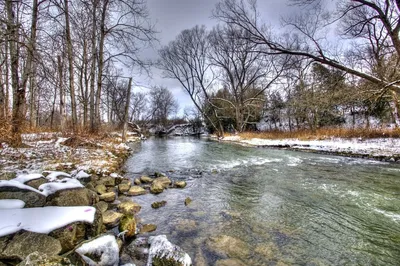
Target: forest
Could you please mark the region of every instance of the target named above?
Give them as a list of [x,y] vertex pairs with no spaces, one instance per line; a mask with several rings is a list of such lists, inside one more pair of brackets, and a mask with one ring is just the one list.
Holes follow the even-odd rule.
[[[121,128],[127,121],[144,128],[153,125],[167,126],[175,123],[192,122],[204,123],[210,131],[222,136],[226,131],[237,132],[260,130],[294,131],[305,129],[313,130],[326,127],[396,127],[400,124],[398,96],[400,92],[399,66],[400,62],[400,2],[392,0],[339,0],[332,4],[316,0],[290,0],[290,5],[296,6],[299,12],[282,19],[280,30],[272,28],[257,6],[256,1],[234,0],[221,0],[210,15],[217,23],[212,29],[199,25],[184,30],[172,41],[158,50],[158,60],[150,60],[142,56],[143,49],[154,46],[157,41],[157,29],[151,20],[144,0],[4,0],[0,4],[0,139],[18,143],[22,132],[33,130],[46,130],[99,133],[106,128]],[[179,105],[169,89],[161,84],[150,88],[147,93],[133,90],[136,75],[151,74],[152,67],[162,70],[164,77],[177,81],[193,102],[194,107],[178,115]]]

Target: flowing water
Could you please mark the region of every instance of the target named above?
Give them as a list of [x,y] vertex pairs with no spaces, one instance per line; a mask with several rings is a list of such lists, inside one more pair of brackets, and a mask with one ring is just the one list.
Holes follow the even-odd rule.
[[[182,247],[191,257],[196,265],[214,265],[217,260],[229,257],[238,259],[246,265],[400,265],[400,165],[367,160],[273,149],[248,147],[199,139],[181,138],[151,139],[135,145],[136,153],[127,161],[126,168],[129,177],[138,177],[143,174],[151,174],[156,171],[165,173],[173,180],[185,180],[188,184],[185,189],[169,189],[158,195],[147,194],[133,199],[142,205],[139,215],[143,223],[153,223],[158,226],[157,231],[150,234],[166,234],[170,241]],[[229,236],[230,247],[216,247],[226,252],[220,252],[208,243],[212,237]],[[155,210],[150,207],[151,202],[167,200],[166,206]],[[183,200],[188,196],[194,201],[186,207]]]

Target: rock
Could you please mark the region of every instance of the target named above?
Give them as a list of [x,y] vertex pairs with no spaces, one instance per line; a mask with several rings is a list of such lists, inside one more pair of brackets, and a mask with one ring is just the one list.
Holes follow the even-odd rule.
[[83,244],[76,249],[76,253],[80,255],[85,261],[88,265],[99,266],[118,266],[119,262],[119,249],[118,244],[114,236],[110,235],[104,235],[92,240],[89,242]]
[[138,265],[146,265],[146,263],[148,259],[149,249],[148,238],[146,237],[139,237],[134,240],[128,245],[124,248],[124,253],[128,255],[133,261],[133,263],[137,264]]
[[107,228],[111,228],[116,226],[119,222],[123,215],[123,214],[110,210],[109,210],[103,213],[103,223]]
[[185,188],[187,184],[185,181],[177,181],[174,183],[174,187],[179,188]]
[[45,266],[73,266],[69,259],[61,257],[62,256],[56,256],[50,257],[45,254],[35,251],[27,256],[18,266],[38,266],[36,265]]
[[25,183],[27,185],[32,187],[36,189],[38,189],[39,186],[48,182],[45,178],[42,177],[38,179],[31,180]]
[[114,192],[109,192],[105,193],[99,196],[100,200],[102,200],[108,202],[113,202],[116,198],[116,193]]
[[185,206],[188,206],[192,201],[193,200],[189,197],[187,197],[184,202]]
[[125,233],[124,233],[124,237],[129,238],[130,238],[137,234],[136,233],[137,226],[136,225],[136,221],[133,215],[126,215],[122,217],[122,218],[119,225],[119,231],[122,232],[127,232]]
[[118,210],[122,212],[124,214],[129,215],[133,215],[139,212],[141,208],[142,207],[138,204],[134,202],[130,201],[124,201],[118,205]]
[[47,235],[24,231],[16,234],[13,238],[8,244],[1,254],[0,258],[7,259],[17,259],[21,261],[25,259],[28,255],[36,251],[40,253],[45,254],[49,256],[53,256],[57,255],[61,252],[62,248],[59,240]]
[[134,181],[135,186],[136,185],[140,185],[142,183],[140,179],[139,178],[135,178]]
[[146,194],[146,190],[139,186],[132,186],[127,193],[127,195],[132,196],[136,196]]
[[250,250],[248,244],[239,239],[230,236],[224,235],[220,235],[218,236],[214,236],[209,238],[206,242],[206,246],[209,251],[217,254],[221,256],[226,256],[230,258],[242,258],[246,257],[250,254]]
[[99,210],[102,214],[103,213],[108,210],[108,203],[104,202],[105,201],[101,201],[97,203],[96,206]]
[[161,266],[165,265],[176,266],[192,266],[192,261],[189,255],[186,253],[179,247],[175,245],[168,241],[166,235],[155,236],[149,237],[148,241],[150,245],[148,261],[147,262],[147,266]]
[[158,202],[153,202],[151,205],[152,208],[157,209],[166,205],[167,202],[165,201],[162,201]]
[[91,191],[85,188],[75,188],[77,189],[62,190],[48,196],[47,199],[46,206],[91,206],[96,203],[96,199],[94,195],[93,196],[92,191]]
[[151,193],[156,194],[162,193],[164,191],[164,187],[162,183],[153,182],[151,185],[150,190]]
[[237,259],[224,259],[222,260],[218,260],[215,265],[216,266],[247,266],[247,264],[246,264],[241,261]]
[[141,182],[144,183],[152,183],[154,179],[147,176],[141,176],[140,179]]
[[124,193],[128,192],[131,186],[131,183],[122,183],[118,185],[118,190],[120,193]]
[[106,177],[101,178],[100,182],[98,183],[101,184],[102,184],[106,186],[107,187],[114,187],[116,185],[115,178],[114,178],[110,176]]
[[271,260],[271,259],[275,258],[278,253],[280,252],[278,247],[273,243],[265,243],[257,245],[254,251],[254,252],[259,254],[264,257]]
[[84,240],[86,232],[86,225],[82,223],[73,223],[75,224],[68,225],[62,228],[57,229],[53,231],[48,235],[55,238],[59,240],[61,245],[62,249],[61,253],[64,253],[73,249],[77,244],[83,240]]
[[46,201],[46,197],[43,195],[32,191],[26,190],[16,189],[13,191],[6,191],[7,188],[0,188],[0,199],[17,199],[21,200],[25,202],[25,206],[26,208],[37,207],[42,207],[45,205]]
[[97,192],[92,182],[90,182],[86,184],[85,187],[90,190],[97,193]]
[[162,184],[164,188],[167,188],[172,182],[168,177],[164,176],[161,176],[154,179],[152,184],[157,183],[158,183]]
[[9,180],[13,179],[17,177],[17,174],[14,172],[4,172],[0,173],[0,180]]
[[107,193],[107,188],[104,184],[100,184],[96,186],[95,189],[97,193],[101,195],[102,194]]
[[192,232],[196,230],[197,226],[196,222],[194,220],[184,219],[180,219],[175,226],[176,230],[181,232],[183,233],[187,233]]
[[156,230],[157,228],[157,226],[153,224],[143,224],[140,230],[141,235],[143,233],[152,232]]

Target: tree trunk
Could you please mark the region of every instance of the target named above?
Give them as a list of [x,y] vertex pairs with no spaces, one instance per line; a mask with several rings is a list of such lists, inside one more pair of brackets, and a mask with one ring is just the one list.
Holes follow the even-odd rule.
[[75,132],[77,129],[77,122],[78,124],[76,102],[74,80],[73,49],[70,29],[69,12],[68,1],[70,0],[64,0],[65,8],[65,12],[66,34],[66,39],[67,53],[69,72],[69,85],[71,102],[72,120],[73,131]]
[[122,136],[122,142],[126,142],[127,131],[129,115],[130,96],[131,95],[132,77],[129,80],[128,87],[128,91],[125,108],[124,117],[124,122]]
[[398,97],[397,93],[395,91],[391,91],[392,95],[392,102],[391,100],[390,104],[392,111],[393,116],[395,125],[396,127],[400,126],[399,108],[399,104]]
[[63,67],[61,59],[61,56],[57,56],[58,72],[59,84],[60,104],[59,109],[60,107],[59,113],[60,111],[60,130],[63,132],[65,129],[65,95],[63,85],[64,87],[63,80]]
[[96,21],[96,16],[97,4],[98,0],[93,0],[92,21],[92,25],[91,48],[92,62],[90,76],[90,106],[89,110],[90,114],[90,128],[91,132],[95,132],[96,130],[96,123],[95,118],[96,120],[95,111],[95,97],[94,99],[95,91],[95,80],[96,58],[96,30],[97,26]]

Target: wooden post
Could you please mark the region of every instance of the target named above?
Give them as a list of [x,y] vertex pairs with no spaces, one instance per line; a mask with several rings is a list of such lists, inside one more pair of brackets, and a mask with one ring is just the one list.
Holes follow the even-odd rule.
[[128,123],[129,115],[130,95],[131,95],[132,77],[129,79],[128,88],[128,92],[126,101],[124,117],[124,121],[122,135],[122,141],[125,142],[126,142],[127,132]]

